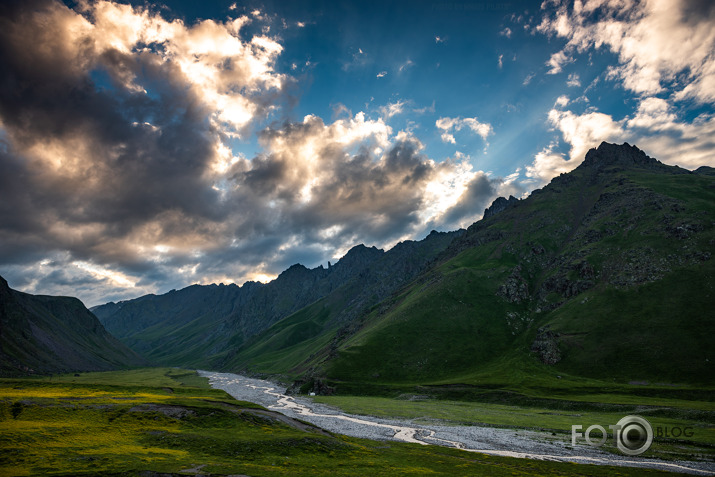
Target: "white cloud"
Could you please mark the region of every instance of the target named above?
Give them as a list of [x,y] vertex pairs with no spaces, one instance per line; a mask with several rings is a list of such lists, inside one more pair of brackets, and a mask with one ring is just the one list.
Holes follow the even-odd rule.
[[446,132],[442,132],[441,137],[442,141],[447,143],[456,144],[456,140],[453,135]]
[[563,51],[559,51],[559,52],[552,54],[549,60],[546,64],[551,67],[547,73],[552,75],[562,72],[563,66],[574,61],[572,58],[567,56]]
[[500,35],[511,39],[512,31],[510,28],[506,27],[501,31],[500,30]]
[[404,107],[407,103],[404,101],[397,101],[394,103],[389,103],[388,105],[380,107],[380,113],[383,118],[388,119],[396,115],[400,114],[404,112]]
[[571,147],[569,155],[570,159],[580,162],[590,148],[597,146],[601,141],[619,142],[623,136],[622,126],[609,115],[594,111],[579,115],[569,111],[551,110],[548,115],[548,119],[551,124],[561,131],[563,138]]
[[503,68],[503,54],[500,54],[498,58],[498,68],[501,69]]
[[[263,108],[252,96],[265,91],[280,89],[287,78],[274,71],[274,63],[284,48],[276,40],[264,35],[254,36],[247,41],[241,38],[241,29],[253,20],[244,16],[221,23],[206,19],[189,27],[180,20],[167,21],[146,9],[105,1],[83,4],[83,12],[91,22],[83,27],[81,37],[74,41],[74,47],[79,49],[91,44],[97,58],[113,49],[132,55],[152,55],[162,64],[176,66],[198,99],[212,111],[211,120],[229,134],[237,134],[260,114]],[[129,90],[144,90],[136,75],[130,71],[114,68],[109,72]],[[254,10],[251,15],[260,19],[260,11]],[[149,50],[144,45],[156,45]]]
[[712,103],[715,99],[715,19],[715,8],[711,2],[689,2],[685,0],[650,0],[644,1],[624,0],[618,1],[588,0],[575,3],[572,7],[564,0],[555,0],[543,4],[545,15],[536,30],[546,34],[559,36],[568,40],[563,50],[556,53],[550,58],[551,73],[560,72],[563,65],[573,60],[573,54],[604,47],[617,54],[619,64],[610,69],[609,78],[620,80],[625,88],[641,95],[654,95],[662,92],[667,88],[676,100],[692,99],[701,103]]
[[[692,169],[713,163],[712,154],[713,143],[712,139],[715,135],[715,114],[702,114],[690,122],[683,122],[676,114],[672,105],[666,100],[656,97],[648,97],[641,100],[635,113],[618,120],[607,114],[593,110],[580,114],[569,111],[553,109],[548,113],[548,121],[561,135],[570,148],[567,158],[555,151],[556,145],[552,144],[536,155],[532,164],[527,167],[527,176],[544,183],[556,175],[571,170],[581,163],[589,149],[597,146],[603,141],[615,143],[628,142],[642,148],[664,163]],[[556,106],[564,107],[568,104],[566,96],[557,98]]]
[[413,109],[413,112],[419,114],[423,114],[428,112],[430,113],[434,113],[435,111],[435,100],[433,100],[431,105],[420,108],[417,108]]
[[572,73],[568,75],[567,83],[566,83],[568,87],[580,87],[581,85],[580,79],[579,75],[575,73]]
[[524,79],[522,83],[523,86],[525,86],[529,85],[535,76],[535,74],[531,73],[532,74],[528,74]]
[[381,78],[387,75],[387,71],[380,71],[376,76],[377,78]]
[[476,117],[472,118],[456,118],[442,117],[437,120],[435,124],[437,128],[443,130],[442,137],[443,142],[456,143],[454,136],[449,132],[454,131],[459,131],[465,128],[469,129],[481,137],[486,143],[488,136],[493,135],[493,127],[488,123],[481,123]]
[[569,101],[569,97],[565,95],[562,95],[557,98],[555,105],[560,107],[562,108],[568,105]]
[[398,70],[400,73],[407,69],[408,68],[414,65],[414,63],[412,60],[408,59],[405,62],[399,66]]
[[561,154],[554,152],[555,145],[552,144],[537,153],[532,164],[526,166],[526,176],[536,181],[537,186],[545,184],[552,178],[562,173],[568,172],[574,169],[581,161],[570,161]]

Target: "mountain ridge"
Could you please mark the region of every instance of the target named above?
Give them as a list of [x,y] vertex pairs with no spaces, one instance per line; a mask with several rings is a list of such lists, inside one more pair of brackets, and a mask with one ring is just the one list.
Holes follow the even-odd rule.
[[[402,281],[396,270],[407,276],[416,274],[461,231],[447,233],[433,232],[420,242],[409,241],[401,242],[387,252],[360,244],[353,247],[336,264],[309,269],[300,264],[293,264],[270,283],[247,282],[240,287],[236,285],[194,285],[162,295],[147,295],[131,300],[97,306],[92,309],[106,328],[131,348],[159,363],[199,366],[219,365],[230,360],[225,351],[238,347],[276,322],[351,283],[354,288],[361,288],[346,305],[350,308],[360,308],[367,299],[364,295],[384,296]],[[415,257],[396,261],[395,256],[405,257],[417,249]],[[354,285],[358,283],[368,283],[367,287]]]
[[[269,284],[243,284],[254,291],[272,289],[276,292],[239,300],[232,297],[238,286],[224,286],[225,310],[213,317],[190,310],[216,305],[196,298],[176,304],[177,310],[156,303],[193,292],[201,299],[204,287],[125,302],[123,306],[143,308],[139,316],[96,309],[103,323],[124,319],[134,323],[163,314],[176,323],[156,320],[139,332],[121,338],[134,349],[168,364],[197,365],[231,371],[282,375],[318,386],[313,390],[344,389],[360,382],[378,386],[396,382],[426,382],[457,378],[467,381],[513,361],[517,369],[533,368],[546,375],[554,372],[599,378],[610,375],[608,354],[629,356],[613,378],[655,377],[664,381],[701,380],[710,375],[708,361],[695,361],[678,351],[687,346],[714,359],[703,337],[715,332],[713,321],[706,319],[708,306],[715,303],[707,287],[712,286],[715,186],[707,168],[691,171],[663,164],[635,146],[604,143],[588,151],[583,162],[523,199],[498,198],[485,210],[483,218],[464,230],[446,233],[433,232],[420,242],[404,241],[387,252],[362,245],[355,246],[337,264],[310,270],[296,263]],[[254,322],[243,322],[239,307],[250,307]],[[648,343],[648,349],[630,350],[630,342]],[[659,353],[669,359],[643,367]],[[628,321],[619,320],[619,310],[628,310]],[[676,371],[677,366],[686,366],[690,372]],[[666,288],[676,291],[666,300]],[[622,336],[608,332],[620,328]]]

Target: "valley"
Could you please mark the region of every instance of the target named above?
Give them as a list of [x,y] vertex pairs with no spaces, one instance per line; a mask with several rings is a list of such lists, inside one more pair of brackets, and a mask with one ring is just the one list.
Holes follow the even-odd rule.
[[[692,171],[663,164],[634,146],[604,143],[588,152],[582,164],[525,198],[496,199],[482,218],[464,230],[430,233],[420,241],[404,241],[385,251],[358,243],[337,262],[311,269],[294,263],[269,283],[193,285],[178,290],[85,308],[79,299],[22,294],[0,279],[0,422],[2,432],[0,470],[7,475],[57,474],[288,475],[408,475],[653,475],[679,473],[713,475],[715,456],[715,315],[715,178],[708,167]],[[654,431],[643,455],[628,455],[604,430],[632,414],[647,419]],[[573,425],[583,432],[604,427],[603,445],[597,448],[574,440]]]
[[[570,441],[571,425],[575,422],[608,422],[619,418],[617,413],[604,404],[603,409],[577,413],[572,410],[563,410],[452,401],[435,401],[423,396],[414,401],[414,396],[398,399],[355,397],[317,397],[311,398],[286,396],[280,392],[281,385],[268,381],[231,374],[199,371],[199,375],[207,377],[212,387],[224,390],[237,399],[253,402],[291,417],[303,420],[329,431],[354,437],[381,440],[392,440],[427,445],[445,446],[488,455],[563,462],[648,468],[704,475],[715,473],[715,466],[710,462],[715,442],[715,432],[708,428],[707,421],[712,419],[712,410],[705,422],[694,419],[670,419],[664,415],[663,401],[658,401],[658,417],[651,419],[653,426],[662,427],[676,423],[694,430],[695,439],[662,445],[646,459],[635,460],[618,454],[613,445],[604,450],[583,444],[572,445]],[[706,403],[674,402],[669,405],[679,406],[683,415]],[[650,412],[641,405],[639,410],[641,414],[649,416]],[[704,461],[699,462],[688,461],[695,454]],[[663,455],[667,460],[656,458]]]
[[210,388],[207,378],[198,376],[197,372],[173,368],[145,368],[140,370],[85,373],[28,378],[0,378],[0,431],[2,450],[0,469],[2,475],[240,475],[263,476],[286,475],[338,475],[342,476],[375,475],[485,475],[490,476],[523,475],[639,476],[674,475],[672,471],[685,470],[672,461],[669,472],[651,469],[606,465],[591,465],[490,455],[440,446],[358,438],[332,433],[262,406],[234,399],[223,391]]

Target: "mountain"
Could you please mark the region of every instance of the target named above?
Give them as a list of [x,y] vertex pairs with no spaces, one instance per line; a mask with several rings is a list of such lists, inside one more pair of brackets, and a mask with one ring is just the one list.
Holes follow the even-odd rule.
[[604,143],[589,152],[581,165],[523,200],[498,198],[485,212],[484,217],[453,240],[423,272],[403,281],[395,291],[335,326],[324,326],[328,317],[343,313],[346,301],[360,290],[346,287],[274,324],[239,350],[227,368],[300,377],[297,383],[319,391],[332,388],[352,393],[398,384],[451,383],[493,383],[500,385],[537,376],[575,376],[622,381],[639,380],[678,383],[713,383],[715,352],[710,342],[715,330],[714,262],[711,255],[715,244],[715,179],[703,167],[694,172],[662,164],[634,146]]
[[652,380],[656,382],[713,384],[715,355],[711,337],[715,334],[715,259],[715,178],[701,168],[696,173],[661,163],[634,146],[604,143],[589,151],[583,163],[570,173],[560,175],[522,201],[496,200],[500,211],[476,223],[450,245],[439,263],[395,296],[358,320],[352,331],[333,344],[333,351],[323,362],[313,364],[312,373],[339,388],[356,383],[370,384],[507,381],[515,376],[568,375],[621,381]]
[[83,371],[99,371],[145,365],[148,363],[108,333],[93,314],[77,298],[30,295],[10,289],[7,282],[0,276],[0,375],[5,376]]
[[334,265],[309,269],[299,264],[293,265],[268,284],[249,282],[240,287],[235,285],[196,285],[162,295],[149,295],[132,300],[102,305],[92,309],[107,330],[137,352],[160,364],[227,369],[241,362],[240,351],[255,341],[255,337],[280,320],[326,297],[333,301],[340,296],[340,311],[326,316],[321,325],[330,329],[362,312],[368,307],[380,301],[420,272],[462,232],[448,233],[434,232],[420,242],[406,241],[385,252],[374,247],[355,246]]
[[710,345],[715,331],[715,259],[715,177],[707,166],[693,171],[663,164],[634,146],[604,143],[588,152],[583,163],[522,200],[497,198],[481,219],[464,231],[431,234],[420,242],[403,242],[387,252],[362,246],[355,247],[334,266],[310,270],[296,264],[269,284],[193,287],[159,296],[149,296],[93,309],[107,328],[134,349],[161,363],[293,377],[304,390],[360,392],[393,386],[456,383],[508,387],[514,383],[572,377],[621,381],[714,384],[715,349]]

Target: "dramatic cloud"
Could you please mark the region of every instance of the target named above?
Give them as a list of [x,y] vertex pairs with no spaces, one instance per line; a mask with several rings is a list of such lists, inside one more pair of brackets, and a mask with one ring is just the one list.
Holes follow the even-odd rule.
[[[414,9],[414,22],[398,23],[357,3],[348,16],[343,5],[327,3],[318,17],[299,6],[274,5],[272,11],[228,3],[203,10],[214,19],[192,19],[190,10],[133,1],[136,6],[110,1],[13,0],[0,3],[0,272],[15,287],[31,293],[78,295],[90,305],[201,283],[267,280],[298,261],[310,267],[337,258],[358,242],[387,248],[400,240],[423,238],[432,228],[446,230],[471,225],[497,195],[520,195],[579,164],[588,148],[604,140],[637,144],[659,159],[690,168],[712,163],[715,135],[712,7],[709,2],[585,1],[568,5],[548,0],[540,13],[473,17],[474,24],[455,17],[447,26],[450,37],[432,35],[434,19],[429,9]],[[444,144],[484,145],[484,153],[472,158]],[[491,54],[464,56],[465,47],[474,43],[495,45]],[[494,29],[506,17],[514,23]]]
[[[20,3],[3,13],[0,27],[1,87],[0,92],[0,264],[14,285],[31,292],[81,295],[90,304],[156,292],[158,287],[271,278],[295,261],[311,265],[336,257],[358,242],[386,246],[430,232],[426,226],[445,226],[476,219],[497,189],[463,158],[437,162],[424,155],[422,143],[405,131],[395,132],[385,121],[405,111],[406,102],[398,101],[379,108],[382,118],[372,119],[344,108],[330,125],[312,114],[299,121],[279,121],[266,128],[260,125],[282,101],[291,79],[274,71],[274,63],[283,49],[278,40],[261,34],[244,38],[240,31],[262,13],[218,23],[207,19],[192,25],[166,20],[151,10],[107,2],[81,3],[76,11],[49,0],[24,9]],[[259,154],[250,158],[234,152],[229,143],[252,129],[258,132]],[[469,118],[452,120],[451,129],[469,128],[486,138],[492,128]]]
[[678,100],[692,99],[705,104],[715,101],[715,21],[715,3],[696,0],[646,0],[642,1],[622,0],[617,1],[589,0],[572,3],[564,0],[547,0],[542,7],[547,12],[536,31],[568,39],[565,49],[551,55],[549,74],[559,73],[565,65],[573,61],[573,54],[605,46],[617,55],[619,64],[611,67],[610,77],[620,80],[625,88],[638,94],[653,95],[664,91],[666,87],[672,88],[673,97]]

